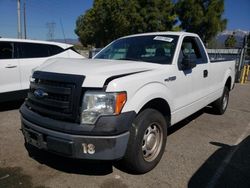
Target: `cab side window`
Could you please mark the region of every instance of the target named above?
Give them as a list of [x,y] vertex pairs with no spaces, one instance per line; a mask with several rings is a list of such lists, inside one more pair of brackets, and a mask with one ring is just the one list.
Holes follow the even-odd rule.
[[14,58],[14,47],[13,43],[9,42],[0,42],[0,59],[10,59]]
[[207,59],[206,55],[203,49],[203,47],[200,42],[196,37],[185,37],[183,40],[179,56],[178,60],[178,64],[181,64],[183,60],[183,58],[187,58],[194,62],[194,63],[199,64],[206,63],[208,62]]

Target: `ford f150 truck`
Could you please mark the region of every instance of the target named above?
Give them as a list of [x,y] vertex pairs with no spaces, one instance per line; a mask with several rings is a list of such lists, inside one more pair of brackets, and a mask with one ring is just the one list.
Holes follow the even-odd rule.
[[127,168],[137,173],[146,173],[155,167],[162,157],[166,143],[168,127],[173,125],[206,106],[211,105],[218,114],[223,114],[227,107],[229,99],[229,91],[233,88],[235,76],[235,61],[225,61],[211,62],[199,37],[195,34],[183,32],[158,32],[133,35],[124,37],[116,40],[103,49],[92,59],[79,60],[66,58],[49,60],[34,71],[30,83],[30,88],[27,99],[20,108],[23,134],[27,145],[32,145],[38,148],[71,158],[101,160],[118,160]]

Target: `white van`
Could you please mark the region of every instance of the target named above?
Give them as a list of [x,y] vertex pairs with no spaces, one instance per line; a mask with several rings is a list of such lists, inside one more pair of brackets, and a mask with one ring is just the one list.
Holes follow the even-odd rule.
[[29,77],[30,79],[32,69],[42,64],[47,59],[56,57],[85,58],[73,50],[73,45],[63,43],[43,41],[20,39],[0,38],[0,102],[19,99],[26,97],[29,86]]

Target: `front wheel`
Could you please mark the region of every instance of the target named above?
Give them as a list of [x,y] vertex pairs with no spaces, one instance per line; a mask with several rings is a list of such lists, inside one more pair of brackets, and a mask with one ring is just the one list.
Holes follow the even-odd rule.
[[124,167],[135,173],[145,173],[153,169],[158,163],[163,155],[166,143],[167,133],[167,122],[161,113],[156,110],[152,109],[146,109],[140,113],[136,118],[131,129],[129,141],[124,159],[122,161]]
[[224,114],[227,108],[229,101],[229,89],[226,87],[224,87],[224,90],[222,96],[213,103],[212,105],[216,113],[220,115]]

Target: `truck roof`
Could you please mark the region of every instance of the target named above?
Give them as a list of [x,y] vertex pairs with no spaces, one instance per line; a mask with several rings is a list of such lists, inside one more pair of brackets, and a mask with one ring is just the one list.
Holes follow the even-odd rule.
[[198,35],[194,33],[185,32],[181,31],[182,32],[170,31],[166,31],[162,32],[155,32],[143,33],[130,35],[123,37],[120,38],[125,38],[139,36],[155,35],[172,35],[181,36],[185,35],[198,37]]
[[0,41],[11,42],[25,42],[29,43],[44,44],[55,45],[60,47],[64,49],[66,49],[71,47],[74,45],[64,43],[56,42],[48,41],[36,40],[24,39],[8,38],[0,38]]

